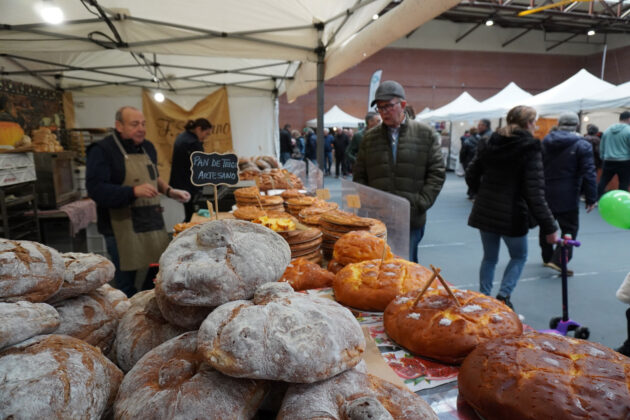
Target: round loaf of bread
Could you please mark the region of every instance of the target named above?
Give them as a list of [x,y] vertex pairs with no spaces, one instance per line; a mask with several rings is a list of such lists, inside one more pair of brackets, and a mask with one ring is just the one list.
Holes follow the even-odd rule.
[[52,333],[57,329],[60,323],[60,317],[57,311],[50,305],[43,303],[33,303],[26,301],[21,301],[16,303],[8,303],[0,302],[0,349],[21,342],[37,335]]
[[185,332],[186,329],[170,324],[163,317],[156,302],[154,289],[135,294],[130,300],[131,306],[119,322],[114,345],[117,365],[125,372],[129,371],[144,354],[166,341]]
[[160,270],[164,293],[171,301],[184,306],[199,306],[212,307],[234,300],[251,298],[257,286],[269,282],[276,282],[282,275],[291,258],[290,247],[283,238],[271,230],[259,225],[239,220],[220,220],[205,223],[188,229],[171,242],[160,258]]
[[355,367],[327,380],[312,384],[293,384],[289,386],[278,415],[277,420],[290,420],[294,419],[307,420],[325,419],[338,420],[358,420],[377,419],[416,420],[422,419],[437,420],[438,418],[429,405],[419,396],[405,389],[383,380],[373,375],[361,372]]
[[[389,246],[384,240],[367,231],[353,231],[343,235],[343,236],[335,242],[333,253],[333,258],[340,264],[344,266],[350,264],[372,259],[382,259],[380,258],[391,259],[394,257]],[[385,245],[385,252],[382,251]]]
[[200,327],[198,338],[198,348],[208,363],[225,374],[237,377],[277,380],[300,383],[309,383],[329,378],[355,365],[360,361],[365,348],[365,340],[360,326],[350,311],[331,300],[294,292],[290,285],[278,282],[265,284],[258,288],[252,301],[237,301],[224,304],[213,311]]
[[60,255],[63,259],[65,267],[62,286],[52,297],[48,299],[48,302],[53,303],[61,301],[65,299],[88,293],[107,283],[113,279],[115,271],[114,264],[106,258],[100,255],[92,253],[65,253]]
[[293,289],[297,291],[327,287],[331,286],[334,279],[335,275],[329,271],[324,269],[320,266],[303,258],[295,258],[287,267],[283,275],[279,281],[289,283]]
[[500,419],[521,420],[532,419],[630,419],[630,359],[600,344],[553,334],[530,332],[517,337],[498,338],[481,344],[469,354],[461,366],[458,378],[459,395],[487,420]]
[[207,419],[212,420],[235,419],[249,419],[253,418],[267,391],[271,386],[270,382],[228,377],[217,371],[204,362],[197,351],[197,332],[188,332],[166,342],[147,353],[124,378],[114,406],[115,418],[119,420],[132,419]]
[[131,304],[128,297],[121,291],[113,287],[108,284],[104,284],[96,290],[99,294],[103,296],[108,300],[112,307],[118,319],[121,319],[128,309],[130,308]]
[[157,304],[163,317],[171,324],[183,328],[187,331],[197,330],[203,321],[215,307],[193,306],[183,306],[172,302],[164,292],[162,288],[162,283],[160,274],[158,273],[155,283],[155,296]]
[[36,242],[26,241],[16,241],[0,238],[0,301],[13,302],[24,300],[32,302],[41,302],[45,301],[57,292],[62,285],[65,267],[62,257],[56,250]]
[[80,339],[94,346],[98,347],[106,354],[110,351],[114,341],[119,320],[119,316],[106,296],[99,291],[94,291],[88,294],[64,300],[53,305],[58,312],[61,318],[61,322],[56,332],[58,334],[63,334]]
[[123,376],[122,372],[97,349],[81,340],[63,335],[41,335],[0,351],[0,419],[100,419],[113,403]]
[[346,305],[363,310],[374,311],[384,311],[388,304],[397,296],[419,288],[423,287],[432,275],[431,271],[421,265],[400,259],[383,260],[375,259],[347,265],[337,273],[333,285],[336,300]]
[[455,364],[460,363],[477,345],[498,337],[518,336],[522,334],[523,328],[517,314],[500,301],[477,292],[465,290],[452,290],[462,307],[458,306],[443,288],[436,288],[426,292],[416,304],[416,299],[420,290],[414,290],[393,300],[387,307],[384,313],[384,327],[389,337],[411,352],[447,363]]

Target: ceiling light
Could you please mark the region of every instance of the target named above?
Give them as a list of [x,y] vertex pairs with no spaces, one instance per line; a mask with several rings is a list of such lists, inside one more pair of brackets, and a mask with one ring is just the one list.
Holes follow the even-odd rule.
[[488,19],[485,23],[485,25],[489,27],[494,25],[494,21],[492,19]]
[[583,119],[584,122],[588,122],[589,121],[589,117],[588,116],[584,116]]
[[372,20],[376,20],[380,17],[379,16],[378,14],[375,14],[372,16]]
[[165,100],[165,96],[164,95],[161,91],[156,91],[154,95],[154,100],[160,103],[164,101]]
[[592,29],[588,31],[587,34],[589,36],[594,36],[596,33],[597,32],[593,29]]
[[62,10],[57,5],[50,1],[43,1],[36,6],[37,11],[44,21],[51,24],[58,24],[62,23],[64,19],[64,15]]

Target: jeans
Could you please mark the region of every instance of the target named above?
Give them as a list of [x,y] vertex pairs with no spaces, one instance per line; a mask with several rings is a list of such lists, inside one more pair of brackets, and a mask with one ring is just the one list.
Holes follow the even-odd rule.
[[119,256],[115,236],[105,236],[106,246],[108,252],[115,267],[115,276],[114,276],[116,287],[123,292],[129,297],[133,296],[137,291],[135,285],[136,271],[121,271],[120,269]]
[[498,294],[502,296],[509,297],[514,289],[521,274],[527,258],[527,234],[520,237],[513,237],[482,231],[480,230],[481,239],[483,247],[484,253],[480,268],[480,292],[486,295],[490,295],[492,290],[495,268],[498,261],[500,242],[502,238],[508,248],[510,256],[510,260],[505,269]]
[[325,174],[331,175],[332,161],[332,151],[328,151],[330,152],[325,152]]
[[630,184],[630,161],[603,161],[602,172],[598,187],[598,197],[601,197],[604,193],[607,185],[616,174],[618,176],[619,184],[618,189],[620,190],[627,191]]
[[[553,213],[560,227],[562,237],[567,234],[571,235],[573,239],[577,239],[577,235],[579,226],[579,209],[561,213]],[[544,263],[552,262],[559,267],[561,266],[561,248],[556,245],[554,250],[554,245],[546,243],[546,235],[539,233],[539,244],[541,248],[541,255]],[[571,260],[572,256],[572,247],[568,247],[568,260]]]
[[410,255],[409,260],[418,264],[419,260],[418,251],[418,246],[420,242],[423,237],[425,229],[425,224],[422,227],[410,230],[410,246],[409,251]]

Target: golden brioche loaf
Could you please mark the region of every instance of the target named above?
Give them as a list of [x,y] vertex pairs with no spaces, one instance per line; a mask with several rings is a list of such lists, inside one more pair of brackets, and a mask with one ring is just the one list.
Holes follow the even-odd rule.
[[343,304],[363,310],[384,311],[388,304],[397,296],[422,287],[432,275],[431,271],[421,265],[400,259],[394,259],[382,261],[378,258],[348,265],[338,272],[333,283],[333,287],[336,299]]
[[326,287],[330,287],[335,277],[333,273],[306,259],[301,257],[293,260],[287,267],[283,275],[279,281],[286,282],[290,284],[296,291]]
[[497,337],[519,336],[522,332],[522,325],[517,315],[502,302],[478,292],[452,289],[462,307],[457,307],[453,300],[443,288],[429,290],[415,303],[420,290],[412,291],[393,300],[387,307],[384,313],[384,327],[389,337],[411,352],[448,363],[460,363],[477,345]]
[[[373,259],[379,259],[383,257],[387,259],[393,258],[390,247],[386,244],[384,239],[378,237],[367,231],[353,231],[343,235],[334,245],[333,258],[340,264],[344,266],[348,264]],[[385,252],[383,252],[383,246],[385,246]]]
[[461,366],[458,379],[459,393],[477,412],[487,420],[501,419],[520,420],[552,419],[557,420],[598,419],[630,419],[630,359],[600,344],[553,334],[530,332],[517,337],[502,337],[481,344],[469,354]]

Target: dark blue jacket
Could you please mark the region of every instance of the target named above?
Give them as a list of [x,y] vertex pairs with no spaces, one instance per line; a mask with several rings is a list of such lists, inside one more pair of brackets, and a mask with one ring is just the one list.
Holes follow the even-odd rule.
[[171,170],[169,184],[172,188],[187,190],[192,196],[202,188],[194,186],[191,181],[191,177],[190,164],[191,166],[190,155],[196,151],[203,152],[203,144],[194,133],[186,130],[178,135],[174,143],[173,150]]
[[316,161],[317,159],[317,137],[315,133],[309,133],[307,136],[306,142],[305,153],[305,158],[310,159],[308,160]]
[[327,153],[332,152],[333,147],[334,139],[333,135],[329,134],[328,135],[324,137],[324,152]]
[[[111,134],[100,141],[89,146],[87,151],[86,184],[88,196],[96,202],[98,219],[97,227],[100,233],[107,236],[113,235],[110,219],[109,209],[123,207],[131,205],[135,199],[132,186],[122,186],[125,176],[124,158]],[[143,147],[152,162],[157,165],[157,153],[152,143],[145,139],[139,146],[134,145],[133,140],[124,138],[121,142],[127,154],[142,153]],[[156,172],[154,177],[160,176]],[[121,138],[120,132],[117,138]]]
[[545,180],[545,192],[546,200],[553,213],[559,213],[576,210],[579,206],[579,200],[582,183],[584,183],[584,187],[586,203],[590,205],[597,201],[596,184],[596,173],[591,144],[577,133],[557,130],[549,133],[543,140],[542,145]]

